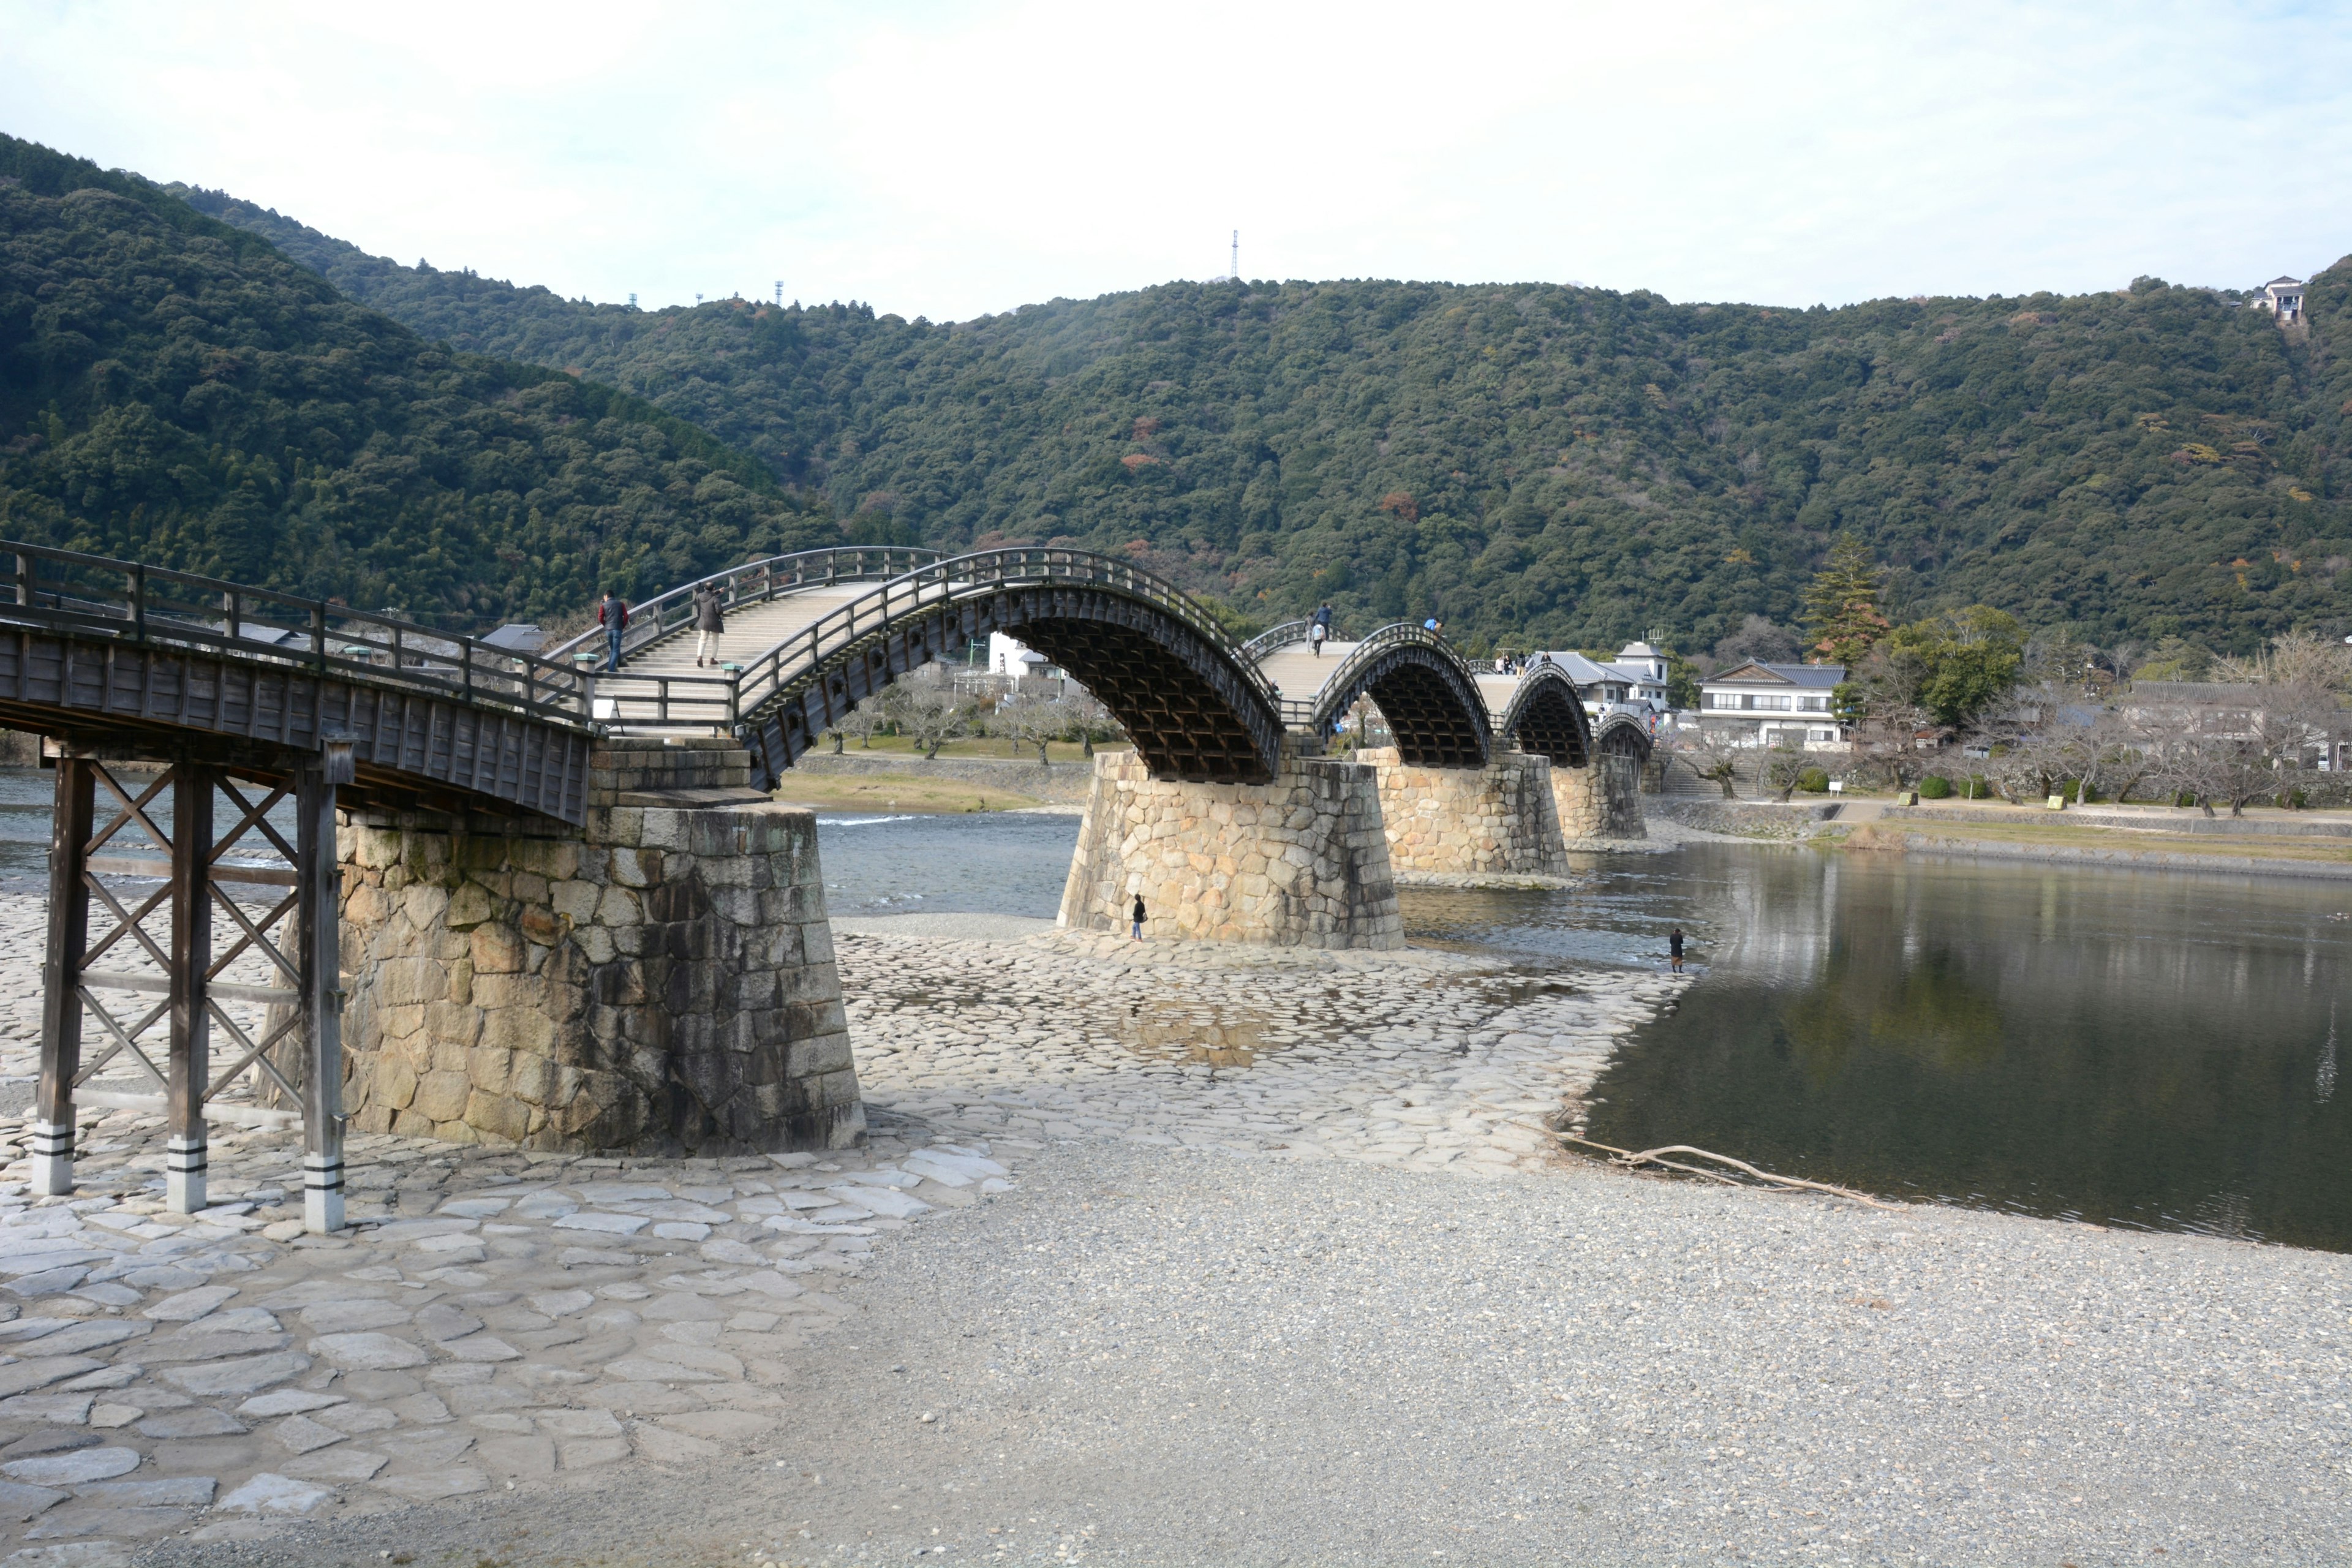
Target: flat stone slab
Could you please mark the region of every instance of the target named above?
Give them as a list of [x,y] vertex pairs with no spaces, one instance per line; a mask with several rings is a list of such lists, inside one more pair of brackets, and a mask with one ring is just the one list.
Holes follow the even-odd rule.
[[160,1321],[191,1321],[206,1316],[237,1294],[236,1288],[226,1286],[206,1286],[169,1296],[146,1310],[142,1316]]
[[211,1505],[219,1483],[210,1477],[173,1477],[129,1481],[112,1480],[76,1487],[76,1496],[103,1501],[116,1507],[204,1507]]
[[324,1425],[304,1415],[297,1414],[282,1419],[272,1430],[271,1435],[286,1448],[298,1455],[304,1454],[344,1441],[348,1434]]
[[583,1210],[564,1215],[552,1221],[554,1228],[598,1232],[618,1235],[632,1235],[650,1223],[649,1216]]
[[324,1335],[310,1342],[310,1350],[344,1368],[361,1370],[398,1370],[423,1364],[431,1358],[422,1348],[409,1342],[374,1331]]
[[167,1382],[197,1397],[254,1394],[308,1371],[312,1363],[308,1355],[289,1352],[213,1363],[167,1367],[161,1374]]
[[136,1448],[100,1446],[0,1464],[0,1472],[14,1480],[34,1486],[75,1486],[123,1475],[138,1468],[143,1458]]
[[410,1501],[427,1501],[488,1490],[490,1478],[482,1470],[463,1467],[424,1471],[380,1479],[371,1483],[378,1489]]
[[13,1481],[0,1481],[0,1517],[21,1522],[26,1521],[65,1500],[71,1494],[66,1490]]
[[274,1472],[261,1472],[255,1475],[215,1505],[218,1510],[298,1516],[307,1514],[333,1500],[336,1493],[330,1488]]

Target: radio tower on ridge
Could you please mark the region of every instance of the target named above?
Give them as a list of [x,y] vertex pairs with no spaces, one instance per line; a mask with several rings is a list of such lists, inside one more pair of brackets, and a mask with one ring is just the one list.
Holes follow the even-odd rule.
[[1232,235],[1232,244],[1229,279],[1238,281],[1238,230],[1234,229]]

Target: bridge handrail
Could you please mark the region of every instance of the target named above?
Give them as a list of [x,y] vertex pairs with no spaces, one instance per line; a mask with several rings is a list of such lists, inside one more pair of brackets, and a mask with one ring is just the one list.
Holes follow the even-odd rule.
[[1241,650],[1242,656],[1255,664],[1278,648],[1308,640],[1311,622],[1306,619],[1298,619],[1278,625],[1256,636],[1243,645]]
[[[589,717],[586,684],[581,673],[545,656],[482,646],[478,638],[330,602],[134,562],[0,539],[0,555],[14,559],[8,576],[0,582],[0,624],[32,625],[146,645],[205,647],[255,662],[330,673],[367,684],[393,685],[523,711],[536,718],[579,726]],[[109,593],[104,578],[123,578],[121,591]]]
[[1440,649],[1459,660],[1459,656],[1442,633],[1433,633],[1418,623],[1398,622],[1379,628],[1355,645],[1335,666],[1314,699],[1304,704],[1308,713],[1301,722],[1326,731],[1342,714],[1322,712],[1325,693],[1343,688],[1348,682],[1342,677],[1350,676],[1359,666],[1376,658],[1382,650],[1398,644],[1415,644]]
[[[1085,552],[1043,547],[1009,547],[934,561],[881,583],[876,589],[835,608],[748,660],[738,670],[717,676],[672,674],[632,677],[626,668],[597,679],[600,710],[607,699],[614,704],[611,721],[625,726],[636,716],[622,713],[624,706],[654,703],[657,711],[651,723],[711,723],[737,730],[834,653],[883,630],[912,611],[933,609],[1003,585],[1024,584],[1089,584],[1111,587],[1165,609],[1226,657],[1276,712],[1280,709],[1275,692],[1211,615],[1173,584],[1122,561]],[[673,707],[684,710],[684,720],[671,717]],[[671,689],[683,688],[688,695],[674,699]]]
[[[768,601],[784,591],[842,582],[887,581],[940,559],[937,552],[904,546],[843,546],[782,554],[749,562],[680,585],[629,607],[629,625],[622,642],[624,658],[691,626],[694,591],[706,584],[720,585],[722,608]],[[545,658],[569,660],[583,651],[603,655],[607,633],[602,626],[592,626],[544,653]]]

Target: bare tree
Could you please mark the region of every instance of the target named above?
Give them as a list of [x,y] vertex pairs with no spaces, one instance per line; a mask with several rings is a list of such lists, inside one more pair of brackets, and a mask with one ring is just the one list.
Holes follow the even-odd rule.
[[1752,659],[1760,662],[1794,662],[1800,658],[1800,642],[1797,634],[1772,622],[1768,616],[1752,613],[1746,616],[1738,630],[1724,637],[1714,647],[1711,671],[1732,667]]
[[964,732],[977,707],[976,701],[959,689],[947,668],[936,663],[925,666],[895,682],[886,692],[885,709],[890,721],[922,751],[926,760],[935,760],[940,746],[948,740]]
[[1781,803],[1789,802],[1806,773],[1816,765],[1813,759],[1798,745],[1784,740],[1764,752],[1759,778],[1764,786],[1775,790]]
[[1020,689],[999,700],[988,718],[990,731],[1021,745],[1034,745],[1040,765],[1050,765],[1047,743],[1069,731],[1073,717],[1066,702],[1034,689]]
[[1670,757],[1691,770],[1700,779],[1718,783],[1725,799],[1736,799],[1737,763],[1743,750],[1736,732],[1721,729],[1710,730],[1701,726],[1675,731],[1668,743]]
[[845,735],[852,735],[860,739],[861,750],[870,749],[871,738],[890,721],[887,709],[887,692],[882,695],[870,697],[856,707],[835,725],[836,752],[840,750],[840,738]]

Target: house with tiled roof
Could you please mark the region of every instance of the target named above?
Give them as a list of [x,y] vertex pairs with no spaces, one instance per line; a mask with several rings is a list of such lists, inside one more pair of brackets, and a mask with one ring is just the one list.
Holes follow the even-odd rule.
[[1705,729],[1738,731],[1745,742],[1762,747],[1787,744],[1819,750],[1844,745],[1848,740],[1845,728],[1834,711],[1833,689],[1846,679],[1844,666],[1825,664],[1784,664],[1750,660],[1702,679],[1699,721]]

